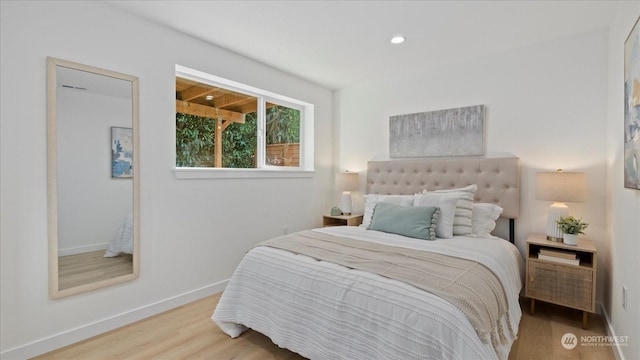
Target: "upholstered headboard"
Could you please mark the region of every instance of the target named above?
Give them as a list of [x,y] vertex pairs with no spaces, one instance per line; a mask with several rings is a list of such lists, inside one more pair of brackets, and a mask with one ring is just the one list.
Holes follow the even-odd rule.
[[519,159],[515,157],[501,157],[497,158],[477,157],[467,157],[463,158],[428,158],[380,161],[368,161],[366,193],[385,194],[412,194],[420,192],[425,189],[430,190],[457,188],[477,183],[478,188],[475,194],[475,202],[484,202],[495,203],[504,209],[502,216],[506,218],[514,219],[518,218],[519,210]]

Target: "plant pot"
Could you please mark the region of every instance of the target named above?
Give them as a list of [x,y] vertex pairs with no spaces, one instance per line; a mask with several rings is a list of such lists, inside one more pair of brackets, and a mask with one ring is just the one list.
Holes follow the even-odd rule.
[[578,241],[578,235],[576,234],[570,234],[564,233],[563,236],[563,243],[569,245],[577,245]]

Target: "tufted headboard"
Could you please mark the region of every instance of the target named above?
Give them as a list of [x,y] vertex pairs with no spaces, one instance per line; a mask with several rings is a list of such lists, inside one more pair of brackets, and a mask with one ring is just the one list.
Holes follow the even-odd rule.
[[498,204],[504,209],[502,216],[511,219],[518,219],[519,209],[519,157],[467,157],[463,158],[430,158],[378,161],[368,161],[366,193],[385,194],[412,194],[420,192],[425,189],[430,190],[457,188],[477,183],[478,188],[475,194],[475,202],[486,202]]

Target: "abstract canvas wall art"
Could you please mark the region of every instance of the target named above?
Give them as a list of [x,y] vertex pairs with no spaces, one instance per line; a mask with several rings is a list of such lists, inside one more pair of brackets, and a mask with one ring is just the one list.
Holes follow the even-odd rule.
[[111,127],[111,174],[112,178],[132,178],[133,172],[132,173],[133,165],[133,128]]
[[638,25],[639,17],[624,44],[624,186],[628,188],[640,190],[640,29]]
[[484,136],[484,104],[474,106],[410,114],[405,115],[391,116],[389,122],[390,135],[389,152],[391,158],[412,157],[466,156],[474,156],[483,155],[485,151]]

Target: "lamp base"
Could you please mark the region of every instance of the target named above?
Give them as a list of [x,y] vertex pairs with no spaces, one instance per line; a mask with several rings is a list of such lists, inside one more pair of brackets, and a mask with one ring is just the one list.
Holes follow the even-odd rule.
[[568,216],[568,207],[563,203],[554,203],[550,206],[548,214],[546,236],[547,240],[558,242],[563,242],[563,234],[556,221],[563,217]]
[[346,191],[342,193],[340,209],[341,209],[343,215],[351,215],[352,209],[352,204],[351,193],[347,191]]

